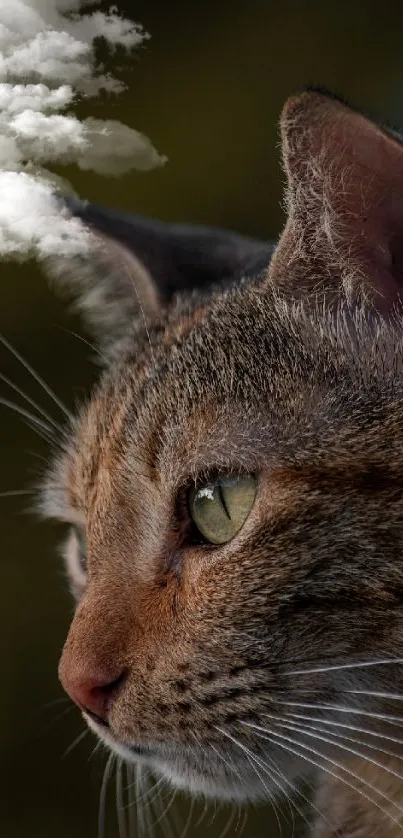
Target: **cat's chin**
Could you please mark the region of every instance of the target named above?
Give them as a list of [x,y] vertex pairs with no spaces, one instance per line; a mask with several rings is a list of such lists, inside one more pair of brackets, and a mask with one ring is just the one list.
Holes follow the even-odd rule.
[[[229,773],[227,770],[220,770],[221,763],[217,764],[216,772],[208,759],[205,771],[201,770],[195,759],[183,753],[179,753],[173,749],[171,754],[159,752],[147,747],[126,745],[117,740],[107,728],[102,727],[85,714],[83,714],[88,726],[107,747],[129,763],[144,765],[155,774],[163,777],[176,788],[195,795],[222,801],[245,802],[264,800],[271,791],[269,783],[262,784],[255,773],[248,774],[248,770]],[[273,793],[277,788],[273,786]]]

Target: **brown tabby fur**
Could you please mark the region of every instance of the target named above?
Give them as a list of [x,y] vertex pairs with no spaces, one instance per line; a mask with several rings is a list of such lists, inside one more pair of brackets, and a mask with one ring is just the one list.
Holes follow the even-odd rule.
[[[320,93],[307,92],[287,103],[282,120],[283,152],[288,181],[288,221],[267,273],[187,295],[144,316],[128,322],[124,336],[119,318],[119,345],[49,475],[43,496],[46,512],[86,528],[89,570],[71,574],[78,605],[60,663],[60,677],[69,692],[90,676],[105,684],[117,682],[107,704],[107,727],[84,715],[97,734],[128,759],[142,761],[191,792],[236,799],[264,797],[281,787],[288,794],[298,777],[314,773],[317,790],[311,835],[315,838],[398,838],[403,828],[401,728],[381,715],[400,716],[399,701],[382,695],[403,693],[403,664],[348,665],[400,658],[403,647],[403,422],[402,317],[399,307],[401,209],[403,205],[403,150],[397,140],[342,104]],[[232,541],[220,547],[190,543],[184,491],[196,481],[227,472],[255,473],[260,481],[255,504],[243,528]],[[297,728],[310,718],[317,731]]]

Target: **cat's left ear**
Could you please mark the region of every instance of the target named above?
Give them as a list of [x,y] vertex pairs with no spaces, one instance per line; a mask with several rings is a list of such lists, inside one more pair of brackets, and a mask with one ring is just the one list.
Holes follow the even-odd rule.
[[60,267],[56,266],[52,273],[60,272],[60,279],[75,296],[85,319],[104,350],[114,349],[128,335],[139,318],[150,324],[170,302],[176,293],[209,287],[226,280],[231,281],[244,273],[257,274],[265,271],[273,249],[272,245],[225,230],[188,224],[161,222],[139,216],[122,213],[66,197],[64,202],[71,213],[82,221],[93,238],[94,247],[90,255],[68,265],[65,259]]
[[403,299],[403,145],[399,137],[382,129],[335,97],[322,92],[310,90],[289,99],[284,108],[281,120],[282,153],[287,180],[287,222],[268,270],[269,282],[295,297],[324,292],[329,297],[338,296],[341,288],[351,301],[364,293],[378,310],[387,311]]

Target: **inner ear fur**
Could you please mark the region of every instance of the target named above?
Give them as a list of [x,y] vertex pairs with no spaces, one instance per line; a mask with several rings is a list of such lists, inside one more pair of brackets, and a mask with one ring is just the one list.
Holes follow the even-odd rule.
[[309,90],[287,100],[280,121],[283,163],[287,179],[286,202],[288,218],[268,270],[269,282],[296,297],[324,293],[330,296],[339,296],[341,290],[350,300],[363,295],[369,298],[377,309],[388,310],[403,298],[403,146],[398,137],[379,127],[364,116],[329,94]]

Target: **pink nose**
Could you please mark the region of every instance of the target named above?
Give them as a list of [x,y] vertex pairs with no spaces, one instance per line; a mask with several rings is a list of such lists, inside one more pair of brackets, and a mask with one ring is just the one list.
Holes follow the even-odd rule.
[[108,717],[113,701],[116,697],[126,677],[126,671],[122,671],[118,677],[109,682],[98,678],[84,677],[77,679],[71,679],[67,676],[61,673],[61,682],[65,690],[72,700],[83,710],[96,721],[106,726]]

